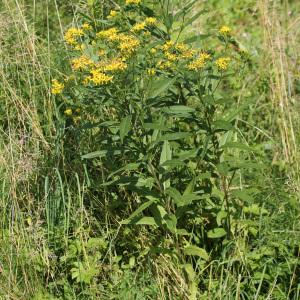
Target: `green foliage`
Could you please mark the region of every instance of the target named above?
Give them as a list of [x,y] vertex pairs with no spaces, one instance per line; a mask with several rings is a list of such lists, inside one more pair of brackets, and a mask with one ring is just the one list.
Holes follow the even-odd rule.
[[[30,147],[43,154],[38,171],[29,174],[25,193],[24,180],[16,180],[7,167],[0,170],[3,179],[1,199],[0,284],[0,297],[39,299],[293,299],[299,299],[299,210],[296,195],[288,185],[287,166],[270,162],[276,154],[275,140],[269,136],[272,130],[267,109],[268,78],[258,64],[259,57],[249,45],[249,40],[240,41],[236,30],[221,26],[243,19],[250,10],[257,18],[257,9],[250,9],[254,1],[211,1],[202,8],[198,1],[144,1],[128,4],[123,1],[112,2],[97,0],[47,4],[50,14],[44,15],[38,3],[34,10],[27,11],[27,16],[40,39],[44,55],[53,47],[53,52],[44,63],[45,67],[36,69],[36,56],[29,64],[19,63],[6,66],[7,81],[1,79],[6,90],[0,92],[0,97],[6,99],[8,91],[14,96],[11,83],[18,81],[20,98],[12,108],[7,103],[0,116],[4,121],[2,131],[20,130],[14,115],[24,111],[26,117],[31,106],[37,108],[23,127],[32,134]],[[65,29],[65,44],[57,46],[63,24],[69,24],[74,16],[73,25]],[[1,149],[13,138],[1,133],[4,138]],[[13,33],[4,43],[7,47],[16,38]],[[261,43],[259,33],[250,35],[257,44]],[[34,87],[29,94],[26,84],[28,77]],[[33,143],[45,139],[43,147]],[[6,158],[17,154],[16,150],[6,154]],[[201,23],[201,33],[193,30]],[[46,41],[51,42],[47,49],[42,46]],[[13,193],[6,183],[11,180]],[[14,56],[10,48],[6,57]]]

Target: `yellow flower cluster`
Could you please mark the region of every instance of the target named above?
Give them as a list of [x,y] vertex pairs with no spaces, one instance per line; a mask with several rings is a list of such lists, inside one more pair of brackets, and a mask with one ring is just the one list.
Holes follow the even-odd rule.
[[113,76],[105,75],[107,74],[103,73],[101,69],[94,69],[90,71],[91,75],[91,76],[86,77],[84,81],[84,84],[89,84],[87,83],[91,82],[96,85],[104,85],[109,83],[112,82],[113,78]]
[[64,113],[66,116],[70,116],[74,113],[73,112],[71,108],[69,108],[65,110]]
[[135,52],[140,45],[140,41],[136,38],[132,36],[124,34],[120,34],[119,37],[120,42],[119,47],[122,53],[122,55],[126,57],[131,55],[131,54]]
[[120,58],[116,58],[111,61],[112,62],[106,63],[101,62],[101,63],[97,65],[98,68],[105,72],[112,72],[123,71],[127,68],[127,64]]
[[52,80],[51,93],[55,95],[58,94],[62,93],[62,92],[64,88],[64,84],[59,82],[58,80],[54,79]]
[[90,24],[89,23],[85,23],[82,25],[82,29],[85,30],[91,30],[92,28]]
[[203,68],[206,64],[207,61],[211,58],[210,54],[206,53],[207,52],[202,52],[199,56],[198,58],[193,61],[187,66],[189,70],[198,71]]
[[110,41],[118,41],[119,37],[118,33],[118,29],[117,29],[115,27],[105,30],[101,31],[96,34],[98,38],[102,38]]
[[128,5],[133,4],[137,5],[141,3],[141,0],[126,0],[125,4]]
[[84,35],[84,33],[82,29],[73,28],[69,28],[71,29],[68,29],[64,36],[66,42],[70,45],[75,45],[77,43],[77,39],[82,36]]
[[157,19],[153,17],[147,17],[145,20],[146,25],[152,26],[156,24],[157,24]]
[[154,76],[156,74],[156,70],[154,68],[151,68],[147,69],[147,74],[150,76]]
[[72,68],[75,70],[82,70],[86,69],[91,66],[93,65],[93,61],[91,59],[84,55],[83,55],[78,58],[74,58],[71,62],[72,64]]
[[189,59],[193,57],[195,55],[196,51],[192,49],[189,49],[188,46],[182,43],[175,45],[175,49],[180,53],[180,58],[185,59]]
[[146,26],[146,22],[140,22],[142,23],[137,23],[132,27],[131,31],[134,32],[138,32],[144,30]]
[[117,16],[117,11],[113,10],[111,10],[110,13],[107,18],[109,19],[113,18]]
[[223,26],[219,29],[219,33],[225,35],[229,35],[231,32],[231,28],[227,26]]
[[171,69],[172,67],[172,63],[169,61],[158,61],[157,66],[160,70],[164,70]]
[[229,63],[231,59],[228,57],[223,57],[218,59],[217,59],[215,63],[218,68],[218,69],[223,71],[227,69],[229,65]]

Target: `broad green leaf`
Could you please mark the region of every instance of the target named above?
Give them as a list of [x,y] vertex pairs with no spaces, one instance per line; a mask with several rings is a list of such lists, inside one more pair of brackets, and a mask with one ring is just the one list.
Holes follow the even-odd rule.
[[120,124],[120,137],[122,144],[125,137],[131,129],[131,116],[127,116],[123,118]]
[[216,220],[219,227],[220,226],[222,225],[222,220],[226,218],[227,216],[227,212],[222,210],[218,212]]
[[245,201],[246,202],[253,202],[254,200],[253,196],[246,190],[236,190],[232,191],[232,193],[233,195],[241,200]]
[[215,131],[216,130],[230,130],[234,127],[233,126],[231,123],[224,120],[219,120],[215,121],[212,125]]
[[190,245],[186,247],[185,246],[184,251],[183,249],[185,255],[192,256],[198,256],[205,260],[205,261],[209,260],[209,256],[205,249],[201,248],[198,247],[193,245]]
[[166,161],[171,160],[172,156],[172,152],[168,140],[165,140],[163,145],[161,154],[160,159],[160,165],[163,165]]
[[174,214],[167,214],[166,216],[165,214],[164,220],[168,229],[173,233],[176,233],[177,218],[176,217]]
[[157,223],[156,223],[154,218],[152,217],[142,217],[142,218],[138,220],[135,224],[136,225],[144,225],[157,226]]
[[155,98],[164,92],[174,83],[177,78],[175,77],[171,79],[169,78],[164,77],[160,77],[155,81],[151,87],[150,91],[148,95],[148,98]]
[[208,238],[214,239],[216,238],[220,238],[226,235],[226,230],[225,232],[224,228],[214,228],[216,229],[209,230],[207,234]]

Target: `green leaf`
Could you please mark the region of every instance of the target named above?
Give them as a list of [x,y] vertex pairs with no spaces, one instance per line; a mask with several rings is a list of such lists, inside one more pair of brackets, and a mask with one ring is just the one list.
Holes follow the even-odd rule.
[[224,228],[214,228],[216,229],[209,230],[207,234],[208,238],[213,238],[211,239],[220,238],[226,235],[226,230],[225,232]]
[[203,9],[205,10],[200,11],[192,17],[185,22],[183,26],[184,28],[191,24],[196,20],[203,14],[209,11],[207,9]]
[[158,226],[153,217],[142,217],[142,218],[138,220],[135,224],[136,225],[143,225]]
[[253,149],[247,145],[241,143],[235,142],[229,142],[225,144],[220,148],[226,149],[227,148],[234,148],[243,150],[248,151],[253,151]]
[[231,192],[233,193],[232,194],[237,198],[246,202],[253,202],[254,200],[253,196],[246,190],[235,190]]
[[192,134],[187,132],[179,132],[175,133],[171,133],[163,135],[157,140],[162,141],[166,141],[166,140],[170,141],[174,140],[178,140],[190,137],[192,136]]
[[155,98],[164,92],[174,83],[177,78],[175,77],[171,79],[162,76],[154,82],[150,89],[148,96],[148,98]]
[[224,120],[218,120],[216,121],[212,124],[215,131],[216,130],[231,130],[233,127],[231,123]]
[[187,106],[181,105],[177,105],[173,106],[165,107],[161,110],[167,114],[176,115],[188,116],[195,112],[195,109]]
[[82,159],[89,159],[96,158],[100,158],[104,157],[109,154],[112,155],[116,155],[121,154],[121,151],[119,150],[98,150],[100,151],[95,151],[81,156]]
[[166,161],[171,160],[172,156],[172,154],[169,142],[167,141],[169,140],[165,140],[163,145],[161,154],[160,159],[160,165],[163,165]]
[[205,249],[201,248],[198,247],[193,245],[190,245],[186,247],[185,246],[184,251],[183,249],[185,255],[192,256],[198,256],[205,260],[205,261],[209,260],[209,256]]
[[123,118],[120,124],[120,137],[122,144],[125,137],[131,129],[131,116],[127,116]]

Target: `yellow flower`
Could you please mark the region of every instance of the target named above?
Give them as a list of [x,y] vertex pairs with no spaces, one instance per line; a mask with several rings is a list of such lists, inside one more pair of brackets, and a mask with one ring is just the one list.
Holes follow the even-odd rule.
[[153,49],[150,49],[150,53],[154,55],[155,53],[156,55],[157,51],[155,48],[151,48]]
[[164,51],[168,51],[170,49],[174,46],[174,42],[173,41],[169,41],[165,43],[162,47],[162,48]]
[[171,69],[172,65],[173,64],[169,61],[160,61],[157,63],[157,67],[162,70]]
[[70,116],[74,113],[73,112],[71,108],[69,108],[65,110],[64,113],[66,116]]
[[96,34],[97,36],[97,37],[105,39],[111,41],[117,41],[119,38],[118,33],[118,29],[113,27],[114,28],[109,28],[111,29],[101,31]]
[[218,59],[217,59],[215,63],[218,68],[218,69],[223,71],[227,69],[229,65],[229,63],[231,59],[228,57],[223,57]]
[[62,92],[64,88],[64,84],[59,82],[58,80],[54,79],[52,81],[51,93],[55,95],[58,94],[62,93]]
[[75,46],[75,50],[82,51],[85,49],[85,45],[83,44],[78,44]]
[[137,50],[137,49],[140,45],[140,41],[136,38],[135,37],[124,34],[120,34],[119,37],[120,41],[119,48],[124,56],[126,57],[130,55]]
[[74,118],[73,116],[73,121],[75,124],[79,123],[80,119],[81,121],[81,116],[75,116]]
[[231,28],[227,26],[223,25],[225,26],[223,26],[219,29],[219,33],[225,35],[229,35],[231,32]]
[[87,80],[90,81],[96,85],[104,85],[109,83],[113,80],[113,76],[109,76],[102,72],[103,71],[98,69],[94,69],[90,71],[92,76],[88,77]]
[[73,28],[69,28],[71,29],[68,29],[64,36],[66,42],[70,45],[75,45],[77,42],[77,38],[82,37],[84,33],[82,29]]
[[166,56],[168,60],[173,62],[177,60],[179,58],[174,54],[169,52],[165,52],[165,56]]
[[151,68],[147,69],[147,74],[150,76],[154,76],[156,74],[156,70],[154,68]]
[[86,24],[85,22],[82,26],[82,29],[86,30],[90,30],[92,28],[90,24],[86,22]]
[[93,65],[93,61],[91,59],[84,55],[83,55],[78,58],[74,58],[71,62],[72,64],[72,68],[75,70],[82,70],[86,69],[91,66]]
[[131,31],[136,32],[138,32],[144,30],[146,26],[146,22],[140,22],[142,23],[137,23],[132,27]]
[[147,25],[148,25],[152,26],[156,24],[157,23],[157,19],[153,17],[149,17],[145,19],[146,26]]
[[99,64],[99,66],[98,66],[102,71],[109,72],[123,71],[127,68],[127,64],[121,59],[119,58],[115,58],[117,59],[113,59],[110,63],[106,64]]
[[99,57],[100,56],[104,56],[106,53],[106,51],[102,49],[101,48],[98,52]]
[[126,0],[126,3],[124,4],[128,5],[133,4],[137,5],[141,3],[141,0]]
[[198,58],[193,61],[187,66],[189,70],[198,71],[203,68],[206,64],[207,60],[209,60],[211,58],[210,54],[206,53],[207,52],[202,52],[199,56]]
[[109,15],[108,18],[112,18],[117,16],[117,11],[113,10],[111,10]]

